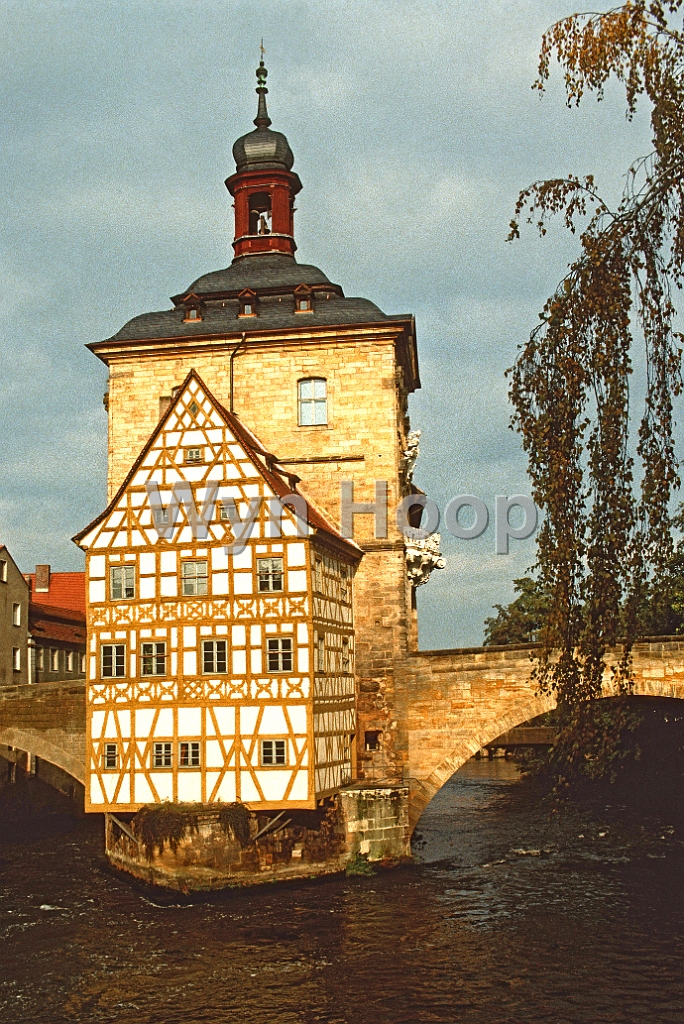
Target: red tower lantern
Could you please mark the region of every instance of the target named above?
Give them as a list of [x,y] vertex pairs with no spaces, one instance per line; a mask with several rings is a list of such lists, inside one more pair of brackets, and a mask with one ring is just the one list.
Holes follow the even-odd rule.
[[294,197],[302,188],[300,180],[291,170],[294,158],[285,134],[271,130],[266,101],[266,78],[268,73],[262,60],[257,71],[258,114],[254,121],[256,129],[237,140],[233,147],[233,154],[236,164],[236,172],[226,180],[225,184],[235,201],[235,237],[233,244],[236,257],[272,252],[293,255],[296,249],[293,223]]

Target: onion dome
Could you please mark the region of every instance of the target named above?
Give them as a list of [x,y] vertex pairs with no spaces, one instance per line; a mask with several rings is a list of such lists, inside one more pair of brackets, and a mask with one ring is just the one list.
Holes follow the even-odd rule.
[[237,140],[233,147],[233,153],[238,173],[254,170],[277,169],[290,171],[294,162],[294,156],[285,135],[270,129],[271,121],[267,111],[266,98],[267,91],[266,84],[267,70],[262,59],[256,72],[258,84],[256,91],[259,97],[257,116],[254,121],[256,129]]

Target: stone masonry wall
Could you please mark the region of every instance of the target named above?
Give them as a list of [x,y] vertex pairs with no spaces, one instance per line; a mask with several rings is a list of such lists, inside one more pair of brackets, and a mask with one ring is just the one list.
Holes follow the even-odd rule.
[[[266,344],[247,340],[234,360],[235,411],[260,440],[302,480],[302,489],[323,509],[334,523],[339,524],[341,479],[354,480],[354,502],[374,502],[376,479],[389,481],[388,539],[376,540],[374,517],[360,514],[354,520],[354,539],[367,551],[354,579],[354,606],[356,641],[356,672],[359,689],[358,763],[362,769],[364,730],[377,727],[383,734],[383,760],[394,767],[393,777],[400,778],[407,755],[407,737],[396,714],[402,703],[395,691],[395,665],[405,659],[410,636],[416,637],[415,618],[406,581],[403,539],[393,514],[402,492],[401,463],[408,428],[406,392],[402,373],[397,365],[394,336],[383,332],[381,327],[345,340],[332,337],[316,340],[305,335]],[[166,354],[159,349],[146,356],[119,356],[110,366],[109,417],[109,496],[114,494],[160,418],[160,402],[194,368],[223,405],[230,406],[230,355],[236,341]],[[328,426],[298,427],[297,385],[300,378],[319,375],[328,381]]]

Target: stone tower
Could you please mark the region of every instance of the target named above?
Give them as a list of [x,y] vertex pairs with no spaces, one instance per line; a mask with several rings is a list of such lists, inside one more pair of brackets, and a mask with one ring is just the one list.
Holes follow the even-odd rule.
[[334,524],[341,525],[341,495],[357,504],[381,501],[386,481],[387,505],[386,529],[379,514],[357,512],[353,517],[353,538],[366,552],[356,577],[354,595],[359,725],[357,762],[361,779],[399,781],[407,758],[406,738],[396,726],[402,705],[402,665],[416,642],[415,588],[407,570],[405,537],[396,526],[395,510],[399,501],[413,491],[407,396],[420,386],[414,320],[411,315],[387,315],[367,299],[349,297],[318,268],[295,261],[294,197],[302,188],[286,136],[272,130],[266,102],[266,70],[262,61],[257,71],[258,111],[254,130],[239,139],[232,148],[237,170],[225,181],[235,206],[234,257],[229,267],[199,276],[184,293],[172,297],[173,308],[134,317],[115,336],[88,346],[109,368],[108,410],[109,444],[108,499],[116,492],[182,382],[193,369],[225,407],[238,416],[297,478]]

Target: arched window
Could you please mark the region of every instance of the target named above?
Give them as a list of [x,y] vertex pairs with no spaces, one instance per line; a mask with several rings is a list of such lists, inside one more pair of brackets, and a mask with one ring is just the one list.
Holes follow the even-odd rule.
[[326,425],[328,421],[327,410],[327,381],[322,378],[309,378],[298,381],[298,419],[299,425],[307,426],[312,425]]

